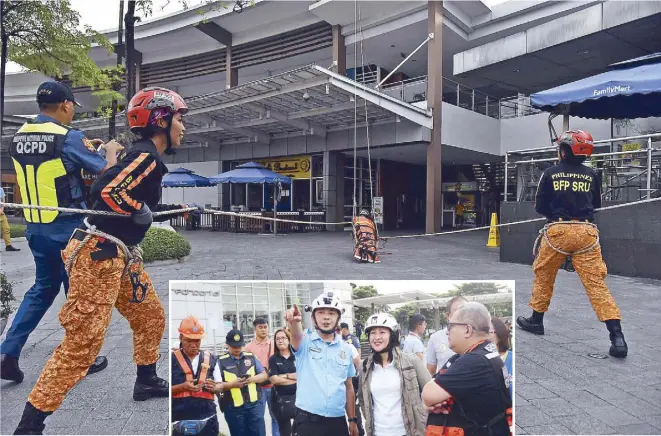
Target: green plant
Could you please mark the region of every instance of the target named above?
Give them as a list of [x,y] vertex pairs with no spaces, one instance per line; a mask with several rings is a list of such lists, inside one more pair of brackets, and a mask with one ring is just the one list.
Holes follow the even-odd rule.
[[143,261],[150,262],[160,260],[180,259],[189,255],[191,251],[191,247],[188,241],[178,234],[170,230],[159,228],[150,228],[141,244],[143,251]]
[[13,238],[25,237],[26,230],[26,226],[21,224],[11,224],[9,225],[10,229],[10,233],[12,239]]
[[0,273],[0,318],[8,318],[13,311],[10,303],[16,300],[13,294],[13,288],[11,283],[6,278],[5,274]]

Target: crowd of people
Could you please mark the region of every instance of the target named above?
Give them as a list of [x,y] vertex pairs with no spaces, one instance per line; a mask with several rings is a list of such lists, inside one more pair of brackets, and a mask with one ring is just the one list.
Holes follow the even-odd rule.
[[200,348],[205,329],[195,317],[188,317],[179,325],[180,345],[172,351],[172,414],[174,434],[218,435],[219,423],[216,400],[232,435],[266,436],[265,412],[268,407],[272,435],[323,436],[349,435],[390,436],[512,435],[512,354],[510,348],[510,328],[501,320],[492,316],[484,305],[458,296],[449,301],[446,308],[447,327],[432,334],[426,347],[423,340],[426,324],[424,316],[415,313],[409,320],[409,332],[402,344],[399,322],[389,313],[377,313],[355,326],[368,337],[369,351],[361,360],[361,347],[358,334],[352,335],[348,324],[340,322],[344,311],[339,296],[325,291],[304,309],[311,312],[312,328],[303,330],[301,312],[296,305],[285,312],[286,327],[278,329],[270,338],[268,321],[260,317],[254,320],[255,338],[246,345],[242,331],[232,329],[226,336],[227,352],[217,356]]

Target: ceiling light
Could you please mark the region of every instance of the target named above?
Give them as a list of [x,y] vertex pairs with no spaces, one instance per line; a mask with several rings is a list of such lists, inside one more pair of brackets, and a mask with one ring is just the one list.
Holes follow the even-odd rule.
[[521,71],[518,69],[513,69],[512,72],[514,73],[518,73]]
[[395,48],[395,45],[393,44],[389,47],[394,48]]
[[582,50],[577,53],[580,55],[585,55],[589,53],[589,50],[585,49],[587,50]]

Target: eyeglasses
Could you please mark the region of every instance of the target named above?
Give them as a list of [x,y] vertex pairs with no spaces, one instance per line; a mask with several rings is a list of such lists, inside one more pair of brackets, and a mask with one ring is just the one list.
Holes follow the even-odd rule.
[[285,337],[278,337],[280,338],[276,338],[275,341],[278,342],[286,341],[288,339]]
[[[468,326],[471,324],[463,323],[454,323],[450,322],[449,324],[448,322],[448,328],[447,326],[448,331],[452,329],[452,327],[457,326]],[[470,326],[474,328],[472,329],[475,329],[472,325]]]

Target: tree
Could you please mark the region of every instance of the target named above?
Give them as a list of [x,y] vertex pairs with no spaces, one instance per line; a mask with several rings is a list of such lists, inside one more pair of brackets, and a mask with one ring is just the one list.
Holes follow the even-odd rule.
[[499,285],[495,283],[491,282],[470,282],[468,283],[464,283],[459,285],[455,285],[455,289],[448,292],[445,296],[454,296],[463,295],[461,296],[473,295],[494,294],[499,292],[504,289],[507,289],[507,285]]
[[[370,285],[366,286],[358,286],[352,283],[351,282],[352,290],[352,296],[353,300],[378,296],[379,294],[377,290],[374,286]],[[369,316],[373,313],[371,308],[359,307],[354,306],[354,313],[356,321],[360,320],[364,324]]]
[[66,77],[76,86],[89,86],[94,90],[93,94],[99,99],[101,106],[108,105],[113,98],[122,97],[118,93],[112,90],[111,69],[100,69],[88,55],[93,43],[112,51],[113,47],[105,37],[86,25],[83,31],[79,29],[80,14],[71,8],[69,0],[12,1],[8,0],[0,2],[0,19],[1,23],[0,34],[2,49],[0,71],[0,133],[4,114],[4,99],[6,64],[8,60],[18,63],[28,70],[40,72],[51,77]]

